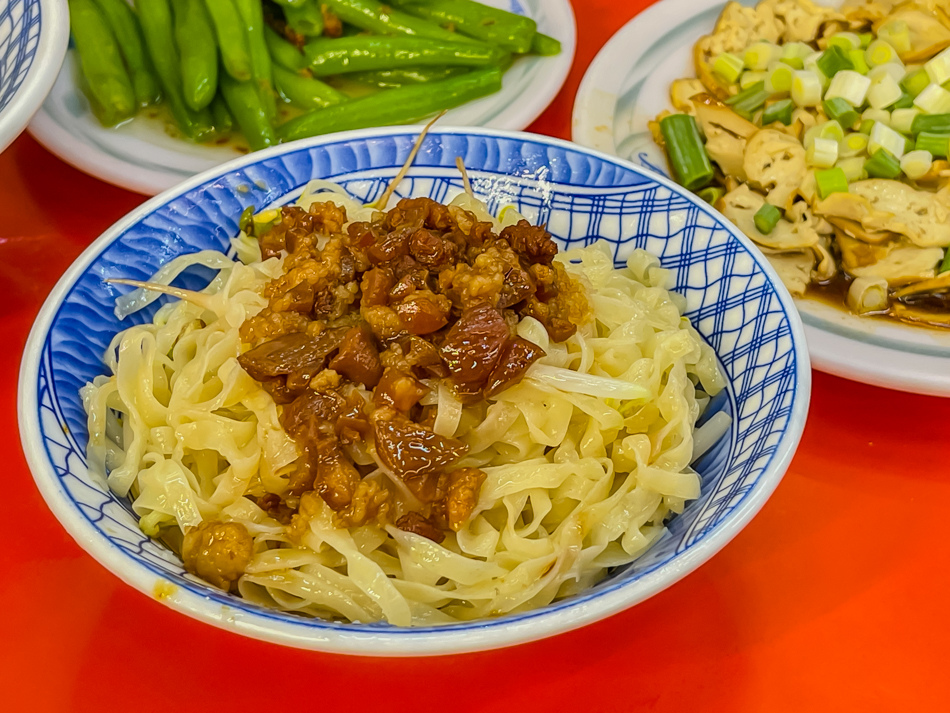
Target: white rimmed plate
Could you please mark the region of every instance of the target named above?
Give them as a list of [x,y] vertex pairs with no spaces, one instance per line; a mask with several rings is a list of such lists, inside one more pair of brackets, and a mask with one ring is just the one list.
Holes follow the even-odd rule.
[[[85,98],[74,80],[76,70],[75,51],[71,49],[49,96],[29,127],[30,133],[50,151],[85,173],[123,188],[149,195],[157,194],[196,174],[243,155],[233,147],[196,145],[167,135],[163,121],[140,116],[114,129],[103,128],[94,117]],[[576,37],[576,24],[569,0],[481,0],[487,4],[535,18],[540,31],[557,38],[562,44],[562,53],[553,57],[522,57],[505,73],[502,91],[449,111],[441,123],[513,130],[525,129],[552,101],[565,81],[573,60]]]
[[[672,109],[667,89],[676,78],[694,76],[691,49],[701,36],[711,31],[725,3],[721,0],[662,0],[631,20],[602,49],[586,73],[575,100],[572,123],[573,138],[577,143],[628,159],[646,168],[668,175],[665,155],[653,141],[646,123],[664,109]],[[811,357],[815,368],[852,380],[915,393],[950,396],[950,333],[910,326],[887,320],[860,318],[844,310],[806,297],[795,300],[802,316]],[[754,0],[741,0],[744,5],[755,6]]]
[[0,153],[4,150],[24,129],[49,92],[61,66],[68,42],[69,24],[65,0],[4,0],[0,5]]

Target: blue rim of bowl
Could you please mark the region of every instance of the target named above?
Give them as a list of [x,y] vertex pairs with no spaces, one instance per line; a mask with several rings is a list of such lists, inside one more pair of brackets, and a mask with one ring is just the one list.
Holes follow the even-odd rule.
[[[286,614],[260,608],[234,609],[233,600],[223,593],[201,593],[178,587],[163,602],[187,615],[225,629],[275,643],[322,651],[364,655],[436,655],[478,651],[523,643],[570,630],[614,614],[644,600],[685,577],[727,544],[756,514],[780,482],[801,439],[810,400],[811,374],[802,324],[792,299],[771,266],[755,252],[751,242],[710,206],[690,196],[668,179],[614,156],[562,140],[533,134],[466,127],[439,127],[428,135],[467,135],[516,140],[586,154],[657,183],[683,197],[721,225],[742,245],[760,270],[769,278],[789,326],[795,357],[794,397],[786,428],[767,462],[759,468],[761,475],[756,488],[750,489],[709,533],[665,561],[653,565],[629,579],[528,612],[457,624],[402,629],[374,624],[346,624],[307,618],[289,620]],[[39,365],[50,328],[66,294],[94,260],[125,230],[181,195],[254,163],[314,146],[385,136],[417,136],[420,127],[388,127],[346,132],[290,143],[253,153],[209,170],[147,201],[113,225],[78,257],[53,289],[39,313],[27,341],[19,375],[18,415],[22,445],[35,481],[50,508],[70,534],[91,555],[122,580],[146,594],[154,595],[156,585],[168,579],[167,574],[130,556],[100,534],[88,516],[63,492],[42,439],[38,415]],[[625,591],[635,586],[638,591],[634,598]],[[208,607],[209,601],[218,606],[216,611]]]

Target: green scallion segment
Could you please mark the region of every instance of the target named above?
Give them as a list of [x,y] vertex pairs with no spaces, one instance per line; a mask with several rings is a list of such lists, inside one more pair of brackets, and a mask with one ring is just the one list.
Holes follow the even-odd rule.
[[672,169],[679,183],[689,190],[695,191],[707,185],[714,176],[712,165],[702,142],[698,128],[694,118],[685,114],[674,114],[663,118],[660,122],[660,128],[666,144],[666,149]]
[[869,67],[866,61],[865,54],[863,49],[853,49],[847,51],[848,58],[852,63],[854,70],[863,75],[869,74]]
[[784,99],[766,106],[763,112],[761,121],[763,126],[777,121],[787,126],[791,124],[794,107],[794,102],[790,99]]
[[941,274],[945,272],[950,271],[950,248],[948,248],[941,264],[938,271],[938,274]]
[[911,108],[915,105],[913,103],[914,97],[905,91],[903,91],[899,99],[891,105],[890,109],[904,109]]
[[872,120],[868,119],[862,121],[859,128],[859,132],[863,134],[870,134],[871,131],[875,122]]
[[923,131],[917,135],[914,149],[928,151],[932,156],[937,157],[946,158],[950,149],[950,133],[938,133]]
[[768,203],[764,203],[760,209],[755,214],[753,218],[755,226],[760,232],[766,235],[770,234],[778,223],[782,216],[781,211],[776,207]]
[[711,205],[713,205],[721,198],[725,195],[725,189],[715,186],[711,186],[698,191],[697,195],[702,199]]
[[840,46],[834,45],[827,48],[818,58],[816,63],[818,67],[826,77],[832,77],[838,72],[844,70],[854,70],[854,65],[846,52]]
[[843,98],[838,97],[823,101],[822,105],[826,114],[831,120],[836,120],[843,128],[850,128],[857,122],[860,117],[857,111]]
[[734,112],[747,119],[751,119],[752,115],[764,105],[770,94],[765,88],[764,81],[759,81],[734,96],[727,99],[725,103],[732,106]]
[[914,118],[912,125],[912,133],[917,134],[922,132],[939,133],[950,133],[950,114],[934,114],[930,115],[924,114],[920,114]]
[[874,34],[869,32],[867,33],[862,33],[858,35],[860,42],[861,48],[866,49],[874,39]]
[[884,149],[879,149],[865,162],[865,169],[869,176],[876,178],[893,179],[897,178],[901,174],[900,162],[893,154]]
[[823,200],[833,193],[842,192],[848,192],[848,179],[843,169],[839,167],[835,167],[824,170],[819,170],[815,172],[815,178],[819,196]]
[[921,92],[929,85],[930,79],[926,71],[921,68],[907,74],[901,79],[899,83],[902,89],[912,97],[916,97]]

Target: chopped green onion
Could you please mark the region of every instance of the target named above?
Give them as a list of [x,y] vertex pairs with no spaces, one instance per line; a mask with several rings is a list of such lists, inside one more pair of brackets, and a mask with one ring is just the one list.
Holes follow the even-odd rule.
[[898,100],[893,103],[892,109],[908,109],[913,107],[914,98],[903,90]]
[[779,59],[782,55],[782,49],[777,45],[764,41],[760,41],[754,43],[747,48],[743,56],[745,65],[747,68],[758,71],[765,70],[773,60]]
[[719,199],[725,195],[725,191],[723,188],[716,186],[710,186],[698,191],[697,195],[702,199],[711,205],[714,205]]
[[926,71],[922,68],[913,71],[905,75],[900,81],[900,85],[907,93],[913,97],[918,95],[931,83],[930,78]]
[[803,60],[803,67],[804,71],[812,72],[817,76],[820,81],[822,90],[823,91],[827,88],[830,82],[830,78],[826,75],[824,73],[818,65],[818,59],[820,59],[823,53],[819,52],[814,52]]
[[728,105],[731,105],[734,111],[741,116],[751,120],[752,115],[764,105],[770,94],[764,87],[764,82],[760,81],[748,87],[736,95],[731,97],[724,102]]
[[843,127],[850,128],[858,121],[860,117],[851,104],[841,97],[836,97],[822,102],[822,106],[827,116],[831,119],[836,121]]
[[904,154],[909,152],[915,150],[915,142],[914,138],[905,135],[904,140]]
[[931,83],[922,92],[915,97],[914,101],[914,105],[921,109],[924,113],[931,114],[937,114],[950,113],[950,92],[939,85]]
[[852,70],[844,70],[835,74],[825,95],[825,99],[842,98],[854,107],[863,105],[868,91],[871,85],[871,79]]
[[804,67],[804,62],[802,58],[798,57],[782,57],[780,61],[788,66],[794,70],[802,70]]
[[898,158],[885,149],[879,149],[871,155],[865,164],[865,169],[869,176],[877,178],[893,179],[898,177],[901,172],[900,162]]
[[834,167],[826,170],[816,171],[815,174],[818,195],[823,200],[833,193],[842,192],[848,192],[848,179],[843,170],[839,167]]
[[915,108],[902,108],[891,111],[891,120],[890,124],[892,129],[905,134],[913,133],[912,129],[915,119],[921,112]]
[[799,70],[794,73],[792,81],[791,92],[791,97],[797,106],[817,106],[821,100],[822,87],[820,77],[814,72],[803,70]]
[[765,89],[772,93],[780,93],[789,92],[791,88],[793,75],[793,71],[791,67],[783,62],[773,62],[769,67],[765,81]]
[[760,209],[755,213],[753,218],[755,226],[760,232],[766,235],[770,234],[778,223],[782,216],[780,210],[776,207],[768,203],[764,203]]
[[850,32],[839,32],[827,39],[827,46],[837,46],[846,51],[852,49],[860,48],[861,44],[861,39],[856,33]]
[[821,125],[815,125],[805,130],[802,139],[802,144],[806,149],[806,150],[811,148],[817,138],[821,138]]
[[763,126],[777,121],[787,126],[791,124],[794,105],[791,99],[782,99],[766,106],[763,112],[761,120]]
[[806,150],[806,164],[820,168],[830,168],[836,163],[838,156],[838,142],[832,139],[816,138],[811,147]]
[[917,136],[914,150],[923,150],[929,152],[932,156],[937,157],[946,158],[950,149],[950,134],[944,133],[920,132]]
[[950,269],[950,248],[948,248],[943,260],[938,270],[938,274],[942,274]]
[[905,175],[915,181],[930,171],[933,163],[933,157],[927,150],[915,150],[909,152],[902,157],[900,163],[901,168]]
[[836,163],[836,167],[841,169],[849,182],[854,182],[862,179],[866,177],[864,170],[865,159],[861,157],[853,157],[841,159]]
[[834,77],[839,72],[845,70],[853,70],[853,65],[846,52],[840,46],[832,45],[827,48],[815,62],[824,75],[830,78]]
[[932,83],[942,84],[950,80],[950,48],[946,48],[935,56],[930,60],[924,64],[923,68]]
[[865,54],[863,49],[853,49],[848,51],[848,56],[853,66],[854,70],[863,75],[867,75],[869,68],[865,58]]
[[862,114],[862,120],[869,120],[882,123],[887,126],[890,126],[891,117],[888,111],[880,109],[867,109]]
[[896,80],[888,74],[884,74],[876,83],[873,83],[867,93],[867,101],[870,106],[875,109],[883,109],[892,105],[901,97],[902,91]]
[[919,114],[913,121],[911,132],[915,134],[925,131],[936,133],[950,133],[950,113],[934,114],[929,115]]
[[871,42],[865,52],[865,58],[869,67],[874,67],[891,62],[900,62],[898,55],[894,48],[888,43],[879,39]]
[[739,86],[742,91],[754,85],[760,83],[764,84],[767,74],[766,72],[754,71],[744,71],[740,77],[739,82]]
[[819,133],[818,138],[831,139],[838,143],[844,138],[844,131],[838,121],[834,120],[831,120],[818,125]]
[[858,156],[866,151],[868,143],[868,135],[861,133],[852,133],[846,135],[839,143],[839,157],[849,158]]
[[798,69],[802,68],[804,59],[815,53],[815,50],[808,44],[801,42],[790,42],[782,45],[781,61],[788,63],[792,60],[797,60],[796,64]]
[[712,66],[712,71],[728,83],[735,83],[744,68],[744,63],[742,58],[728,52],[724,52],[717,57]]
[[673,114],[663,118],[659,123],[673,171],[681,185],[692,191],[703,187],[711,181],[714,175],[713,169],[701,139],[695,119],[687,114]]
[[881,25],[878,29],[877,33],[879,40],[885,41],[889,44],[900,54],[910,53],[911,45],[909,30],[906,21],[900,20],[892,20]]
[[906,73],[902,64],[891,62],[871,68],[866,75],[871,79],[872,85],[882,80],[886,76],[891,77],[897,84],[903,79]]
[[869,33],[862,33],[858,35],[860,42],[860,48],[866,49],[875,38],[874,37],[873,33],[867,32]]
[[876,122],[872,128],[869,136],[868,151],[869,155],[873,156],[880,149],[884,149],[898,159],[905,153],[905,137],[901,134],[880,122]]
[[861,123],[859,128],[859,132],[863,135],[869,135],[873,127],[876,122],[870,119],[863,119]]

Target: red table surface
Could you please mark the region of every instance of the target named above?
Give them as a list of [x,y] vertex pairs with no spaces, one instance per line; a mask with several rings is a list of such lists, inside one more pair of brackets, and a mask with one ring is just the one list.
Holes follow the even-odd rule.
[[[6,458],[0,554],[0,711],[113,710],[122,706],[137,711],[312,708],[324,710],[467,711],[845,711],[950,710],[948,586],[950,582],[950,539],[946,534],[950,496],[950,401],[883,390],[816,373],[808,424],[800,448],[779,488],[751,524],[705,566],[654,598],[602,622],[546,640],[494,652],[428,659],[369,659],[299,651],[244,638],[192,620],[121,583],[84,552],[54,519],[34,486],[19,444],[16,411],[17,376],[23,345],[42,300],[71,261],[102,231],[145,199],[80,174],[24,135],[0,156],[0,331],[0,447]],[[576,0],[579,51],[563,92],[530,130],[569,139],[573,98],[584,72],[600,47],[648,1]]]

